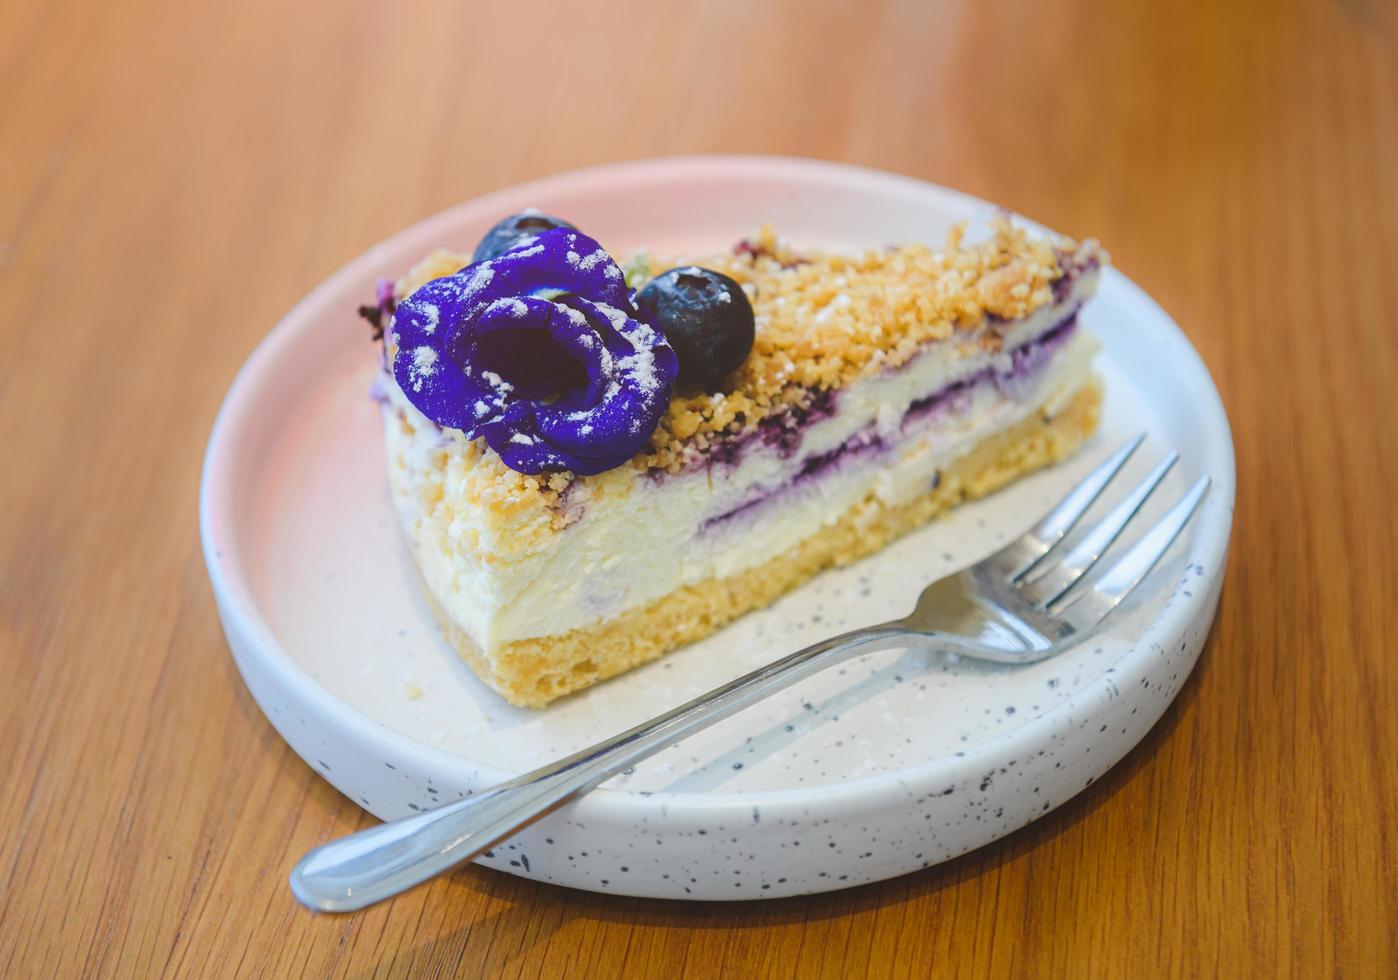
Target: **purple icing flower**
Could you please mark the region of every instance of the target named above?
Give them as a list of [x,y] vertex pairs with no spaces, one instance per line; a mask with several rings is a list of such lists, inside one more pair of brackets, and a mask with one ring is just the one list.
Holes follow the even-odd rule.
[[525,241],[496,258],[469,265],[456,274],[427,283],[398,305],[392,327],[396,347],[393,374],[411,404],[440,426],[460,429],[469,438],[483,437],[511,468],[524,474],[567,469],[586,476],[617,467],[643,448],[668,406],[677,367],[676,355],[660,333],[638,319],[619,266],[593,239],[573,229],[557,228]]

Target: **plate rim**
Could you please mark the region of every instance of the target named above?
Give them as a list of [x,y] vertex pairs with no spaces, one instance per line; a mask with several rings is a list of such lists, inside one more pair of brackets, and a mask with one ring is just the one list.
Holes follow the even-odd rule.
[[[459,223],[459,215],[531,194],[542,196],[568,187],[702,176],[742,177],[795,175],[900,191],[922,197],[932,193],[971,209],[996,207],[980,198],[917,178],[862,166],[792,156],[715,154],[646,158],[577,169],[502,188],[461,202],[420,220],[369,247],[315,286],[270,329],[241,366],[219,408],[204,455],[199,494],[201,547],[220,614],[247,637],[261,667],[270,670],[282,684],[310,698],[339,737],[382,743],[392,755],[414,759],[424,771],[445,773],[465,784],[515,775],[419,741],[363,713],[318,683],[282,646],[257,604],[244,567],[234,567],[229,556],[237,551],[231,528],[230,456],[260,380],[281,351],[315,323],[315,312],[351,283],[361,281],[383,264],[382,255],[407,239],[429,235]],[[1111,686],[1135,679],[1120,666],[1136,661],[1145,671],[1144,636],[1137,644],[1072,697],[1014,729],[969,747],[962,755],[940,755],[900,769],[817,785],[748,791],[648,791],[601,786],[571,804],[578,816],[605,820],[615,812],[632,818],[638,808],[705,817],[747,814],[753,809],[799,810],[817,802],[824,811],[865,798],[871,803],[901,785],[960,779],[985,768],[988,759],[1005,759],[1024,743],[1039,744],[1059,727],[1060,718],[1092,703]],[[1208,397],[1195,405],[1216,435],[1206,464],[1214,485],[1204,507],[1219,520],[1198,520],[1189,544],[1190,561],[1203,561],[1211,583],[1224,574],[1232,527],[1236,472],[1233,440],[1223,403],[1206,365],[1177,323],[1151,296],[1113,266],[1105,270],[1103,287],[1124,291],[1132,302],[1149,311],[1156,327],[1171,335],[1183,358],[1180,368],[1195,376],[1196,390]],[[1170,602],[1146,627],[1147,634],[1162,629],[1177,636],[1202,616],[1213,617],[1211,589],[1201,589],[1179,602]],[[1025,226],[1048,231],[1030,219],[1014,214]]]

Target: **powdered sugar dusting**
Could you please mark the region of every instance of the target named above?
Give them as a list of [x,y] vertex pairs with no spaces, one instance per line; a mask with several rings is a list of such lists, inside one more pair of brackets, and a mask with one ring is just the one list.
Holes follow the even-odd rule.
[[599,248],[584,258],[578,259],[575,252],[568,252],[568,258],[571,264],[580,271],[587,272],[601,264],[611,262],[610,256],[603,249]]
[[414,390],[420,392],[425,381],[436,373],[439,355],[436,350],[431,347],[425,345],[414,348],[412,355],[412,362],[410,368],[410,382]]
[[490,262],[483,262],[476,266],[471,276],[461,287],[461,298],[465,300],[470,298],[484,289],[494,277],[494,270]]
[[497,373],[493,371],[486,370],[481,372],[481,378],[500,394],[507,394],[512,391],[514,386],[507,382]]
[[493,301],[488,308],[491,312],[503,312],[515,318],[522,318],[528,316],[528,307],[523,301],[517,298],[506,298]]
[[418,302],[415,307],[422,312],[423,318],[421,324],[421,329],[424,334],[429,336],[433,334],[439,325],[440,321],[440,309],[437,305],[425,302]]

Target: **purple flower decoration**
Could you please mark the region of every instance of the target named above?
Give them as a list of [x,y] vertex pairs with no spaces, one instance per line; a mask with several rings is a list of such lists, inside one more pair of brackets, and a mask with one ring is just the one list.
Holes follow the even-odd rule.
[[557,228],[525,241],[496,258],[469,265],[456,274],[427,283],[397,306],[392,328],[397,349],[393,363],[394,377],[410,402],[436,424],[461,430],[467,438],[483,437],[510,468],[527,474],[568,469],[585,476],[617,467],[644,448],[667,408],[678,365],[674,352],[661,334],[638,319],[619,266],[593,239],[573,229]]

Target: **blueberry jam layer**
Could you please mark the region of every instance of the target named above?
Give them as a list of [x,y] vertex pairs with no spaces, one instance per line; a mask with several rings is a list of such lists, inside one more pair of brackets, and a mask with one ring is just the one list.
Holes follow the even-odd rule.
[[[729,436],[722,436],[711,443],[689,468],[693,470],[730,466],[740,463],[750,449],[760,448],[776,452],[782,459],[789,459],[799,451],[809,428],[834,416],[838,407],[837,393],[831,390],[813,391],[806,403],[764,418],[754,428]],[[1059,322],[1034,339],[1010,352],[1013,362],[1011,370],[996,381],[1007,395],[1013,395],[1012,386],[1033,374],[1035,369],[1050,358],[1067,337],[1076,322],[1079,304],[1067,310]],[[913,415],[935,409],[940,400],[954,397],[967,386],[959,383],[943,388],[914,402],[908,410]],[[996,372],[989,368],[973,379],[966,379],[966,385]],[[667,474],[657,473],[654,478],[663,480]],[[910,365],[903,365],[894,371],[906,371]]]
[[1077,326],[1077,314],[1075,310],[1072,315],[1043,334],[1009,353],[1011,361],[1008,371],[992,366],[915,401],[909,407],[904,416],[904,424],[948,409],[964,408],[971,390],[982,381],[991,380],[1004,396],[1014,398],[1022,394],[1037,374],[1070,338]]
[[898,423],[892,429],[870,422],[834,448],[806,457],[789,479],[779,485],[757,488],[739,505],[704,522],[700,531],[716,530],[776,498],[814,483],[835,471],[856,463],[877,458],[900,446],[912,430],[921,430],[941,416],[964,413],[972,407],[979,388],[991,384],[1004,399],[1017,400],[1030,395],[1056,353],[1068,343],[1077,330],[1078,321],[1075,310],[1068,318],[1035,339],[1009,353],[1010,364],[995,364],[946,386],[911,403]]

